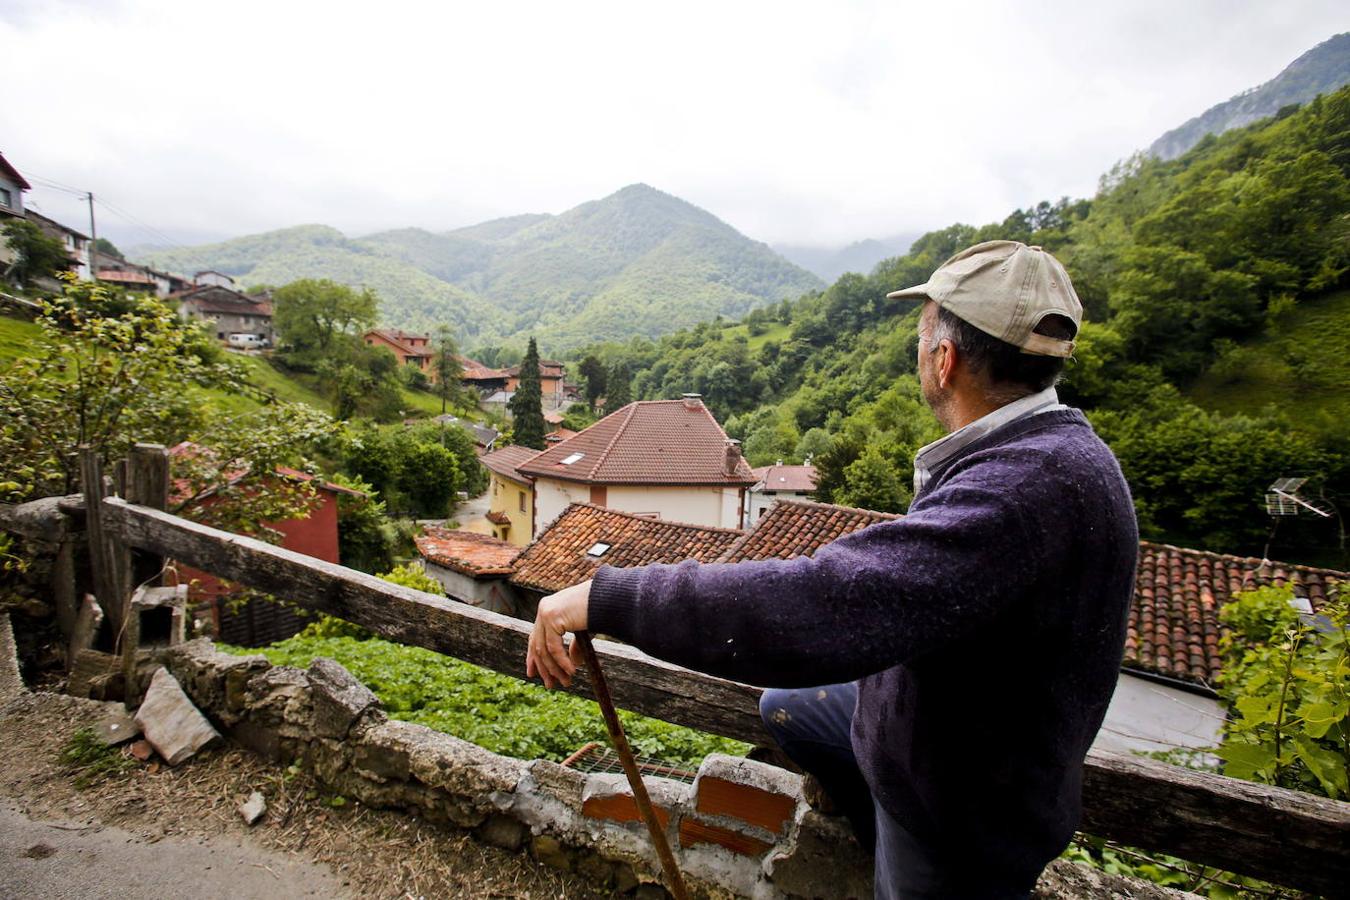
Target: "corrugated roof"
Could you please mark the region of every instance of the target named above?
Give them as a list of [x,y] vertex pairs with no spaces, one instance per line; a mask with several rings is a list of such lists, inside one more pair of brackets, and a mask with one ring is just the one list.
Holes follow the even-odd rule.
[[759,483],[755,486],[760,490],[808,493],[815,490],[817,475],[815,467],[810,465],[783,465],[782,464],[755,468],[753,472]]
[[510,581],[522,587],[551,592],[588,580],[600,565],[630,567],[656,563],[672,563],[690,559],[711,563],[741,536],[743,532],[655,520],[588,504],[573,504],[516,559],[516,570]]
[[513,571],[512,563],[520,551],[516,546],[488,535],[431,527],[414,539],[420,554],[433,563],[471,575],[507,575]]
[[730,562],[770,559],[786,559],[813,554],[821,547],[839,538],[876,523],[897,519],[898,515],[835,505],[803,501],[780,500],[754,525],[750,531],[725,553],[719,561]]
[[518,470],[520,465],[536,456],[541,452],[532,448],[512,444],[495,450],[479,457],[480,462],[491,471],[514,480],[530,484],[534,479]]
[[585,483],[618,484],[639,484],[752,485],[756,479],[743,458],[737,460],[734,475],[726,472],[728,437],[707,408],[697,401],[672,400],[668,401],[639,401],[631,403],[570,438],[550,447],[519,468],[522,473]]
[[1296,596],[1307,597],[1315,612],[1326,602],[1332,583],[1350,581],[1350,573],[1187,549],[1141,541],[1135,596],[1130,612],[1125,652],[1125,665],[1210,687],[1214,685],[1222,663],[1218,648],[1219,640],[1227,629],[1219,624],[1219,610],[1235,593],[1264,586],[1291,586]]

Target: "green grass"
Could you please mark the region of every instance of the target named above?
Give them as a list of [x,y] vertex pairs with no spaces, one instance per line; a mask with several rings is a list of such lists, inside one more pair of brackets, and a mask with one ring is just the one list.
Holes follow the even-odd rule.
[[1271,405],[1311,430],[1326,434],[1344,434],[1350,430],[1350,310],[1350,291],[1342,291],[1304,302],[1267,329],[1263,335],[1223,353],[1213,366],[1192,385],[1188,393],[1201,406],[1229,414],[1254,411]]
[[0,363],[7,363],[24,356],[28,355],[32,343],[40,332],[39,326],[31,322],[0,315]]
[[734,325],[724,329],[724,339],[731,339],[738,335],[746,336],[749,350],[753,353],[757,351],[770,341],[782,342],[787,339],[790,329],[788,324],[775,322],[769,326],[765,332],[754,336],[750,335],[746,325]]

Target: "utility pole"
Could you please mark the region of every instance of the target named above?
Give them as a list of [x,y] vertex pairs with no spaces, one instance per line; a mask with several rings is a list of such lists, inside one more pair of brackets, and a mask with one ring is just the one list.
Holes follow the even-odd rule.
[[97,265],[97,237],[94,206],[94,196],[91,190],[87,195],[89,209],[90,227],[89,267],[90,271],[90,278],[93,282],[98,280]]

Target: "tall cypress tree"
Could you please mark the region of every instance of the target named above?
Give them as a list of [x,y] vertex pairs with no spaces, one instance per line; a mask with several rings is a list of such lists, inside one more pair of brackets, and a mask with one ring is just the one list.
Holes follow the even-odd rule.
[[546,426],[542,409],[542,392],[540,378],[539,356],[535,339],[531,338],[529,342],[527,352],[521,363],[518,385],[509,405],[513,417],[514,443],[519,445],[541,450],[545,448]]

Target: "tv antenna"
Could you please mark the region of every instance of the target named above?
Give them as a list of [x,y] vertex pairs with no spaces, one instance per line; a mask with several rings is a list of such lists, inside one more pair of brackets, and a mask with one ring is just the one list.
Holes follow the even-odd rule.
[[1280,478],[1270,485],[1265,496],[1267,513],[1274,517],[1296,516],[1302,511],[1326,518],[1335,516],[1335,507],[1323,498],[1304,499],[1298,492],[1309,479],[1303,478]]

